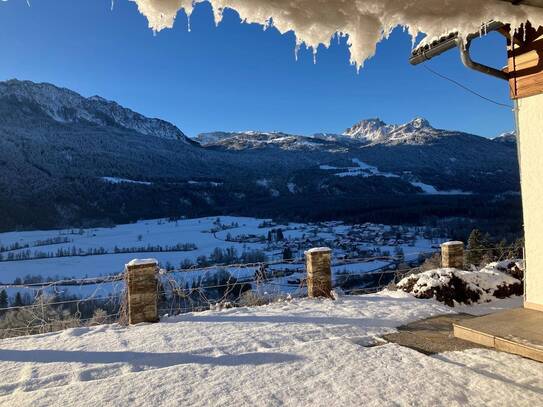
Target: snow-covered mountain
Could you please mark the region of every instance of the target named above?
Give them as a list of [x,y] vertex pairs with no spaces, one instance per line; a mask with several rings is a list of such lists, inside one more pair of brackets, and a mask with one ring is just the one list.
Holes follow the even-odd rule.
[[[404,124],[387,124],[378,118],[363,120],[340,134],[316,134],[312,136],[293,135],[280,132],[263,132],[255,131],[206,133],[195,138],[207,150],[230,152],[246,159],[251,158],[258,162],[273,158],[277,168],[283,168],[287,175],[292,169],[292,161],[285,161],[295,155],[296,163],[315,164],[319,169],[333,168],[339,174],[379,176],[391,173],[395,179],[408,182],[412,186],[430,185],[437,191],[493,192],[497,189],[515,190],[518,186],[518,171],[514,146],[509,143],[500,143],[484,137],[453,130],[436,129],[424,118],[418,117]],[[298,179],[296,185],[305,183],[318,172],[308,170],[303,179]],[[364,168],[371,168],[375,171],[360,171],[359,165],[353,170],[352,162],[363,163]]]
[[231,138],[234,133],[229,132],[217,131],[218,132],[213,132],[203,133],[199,134],[195,139],[198,143],[204,146],[213,144],[219,142],[224,139]]
[[[422,200],[443,216],[456,213],[459,197],[454,198],[453,210],[442,210],[443,202],[431,196],[457,191],[470,192],[462,202],[469,208],[484,206],[473,201],[475,195],[493,195],[519,189],[517,157],[514,146],[466,133],[435,129],[425,120],[419,118],[403,125],[390,125],[376,119],[362,121],[342,134],[293,135],[282,132],[219,132],[202,134],[195,140],[189,139],[174,125],[159,119],[152,119],[99,97],[86,98],[74,92],[51,85],[14,80],[0,83],[0,229],[10,229],[20,226],[41,228],[130,221],[135,219],[168,216],[197,216],[221,213],[266,216],[336,217],[344,213],[378,216],[380,222],[390,220],[391,212],[404,213],[410,205],[416,209]],[[383,205],[390,209],[381,213]]]
[[390,145],[399,144],[407,144],[416,145],[428,143],[440,137],[456,134],[459,133],[445,130],[436,129],[430,125],[429,121],[420,117],[418,117],[407,123],[398,125],[394,124],[387,124],[381,120],[376,118],[361,121],[345,131],[342,135],[366,144],[386,144]]
[[[306,136],[287,134],[280,132],[262,132],[256,131],[234,132],[222,132],[204,133],[197,136],[195,140],[203,146],[208,147],[212,146],[235,150],[239,150],[255,148],[262,148],[273,145],[286,149],[296,149],[301,150],[306,149],[333,148],[330,143],[345,146],[369,146],[386,145],[390,146],[399,145],[423,145],[433,143],[446,137],[468,135],[462,132],[436,129],[424,118],[418,117],[404,124],[388,124],[377,118],[363,120],[351,127],[341,134],[331,134],[319,133],[312,136]],[[479,136],[469,135],[475,137]]]
[[22,109],[31,110],[38,110],[56,122],[69,123],[85,122],[103,126],[116,126],[131,130],[143,135],[163,138],[165,139],[189,141],[182,131],[169,122],[159,119],[146,117],[116,103],[97,96],[86,98],[73,91],[46,83],[36,83],[29,81],[14,80],[0,82],[0,99],[8,99],[19,103],[13,104],[9,115],[18,114],[15,104]]
[[198,135],[195,140],[205,147],[218,147],[230,150],[241,150],[271,148],[278,148],[284,150],[326,150],[330,147],[330,143],[326,140],[321,138],[295,135],[279,132],[268,132],[247,131],[243,132],[222,132],[206,133]]
[[393,130],[395,126],[388,125],[384,122],[378,118],[369,119],[363,120],[346,130],[343,134],[348,137],[352,138],[356,140],[360,140],[370,142],[374,142],[386,138],[389,133]]
[[517,140],[516,133],[514,132],[506,132],[492,139],[492,140],[496,142],[501,143],[512,145],[516,145]]

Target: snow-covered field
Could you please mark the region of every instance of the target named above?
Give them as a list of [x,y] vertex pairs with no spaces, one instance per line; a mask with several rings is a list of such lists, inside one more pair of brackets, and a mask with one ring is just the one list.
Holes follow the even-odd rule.
[[[234,246],[240,253],[245,249],[262,249],[265,245],[258,243],[243,243],[227,242],[223,240],[227,232],[215,234],[209,232],[217,218],[202,218],[168,222],[163,219],[142,221],[132,224],[118,225],[112,228],[84,229],[80,235],[78,229],[72,234],[70,230],[52,231],[9,232],[0,234],[0,242],[5,245],[17,242],[22,245],[57,236],[67,236],[71,241],[67,243],[48,246],[39,246],[39,250],[46,251],[49,247],[53,252],[61,248],[69,250],[74,246],[83,250],[104,248],[109,251],[113,251],[115,247],[141,247],[149,245],[173,245],[179,243],[195,243],[199,249],[193,251],[185,252],[145,252],[142,257],[158,259],[162,263],[170,262],[177,266],[185,259],[195,261],[198,256],[210,254],[217,247],[224,249]],[[47,276],[82,277],[92,277],[120,273],[123,269],[125,264],[139,255],[135,253],[105,254],[104,255],[42,259],[27,261],[0,262],[0,281],[9,282],[26,274]],[[253,233],[266,234],[270,228],[257,228],[262,220],[247,218],[221,217],[222,224],[239,223],[236,233]],[[287,237],[297,233],[284,232]]]
[[[543,371],[540,364],[520,357],[484,349],[479,349],[428,356],[394,344],[369,347],[380,335],[394,331],[397,326],[426,317],[454,312],[433,300],[418,300],[402,292],[385,292],[370,295],[339,297],[337,301],[304,299],[275,303],[267,306],[213,311],[168,318],[159,323],[125,327],[115,325],[72,329],[56,333],[0,340],[0,404],[18,406],[198,406],[345,406],[421,405],[428,406],[501,405],[534,406],[543,404]],[[475,314],[520,304],[520,299],[510,300],[461,309]]]
[[[188,261],[196,264],[199,257],[204,256],[208,257],[218,248],[222,250],[234,248],[238,255],[257,250],[263,251],[269,261],[281,260],[283,244],[295,247],[295,258],[303,259],[303,250],[319,245],[346,246],[358,250],[375,250],[392,254],[401,248],[407,261],[416,260],[420,253],[434,252],[437,244],[406,228],[404,233],[413,236],[411,241],[391,242],[386,238],[378,241],[370,240],[364,243],[357,241],[361,237],[353,237],[353,230],[360,235],[365,228],[373,235],[378,237],[390,232],[391,227],[383,225],[368,225],[357,228],[338,222],[323,224],[275,224],[268,220],[252,218],[223,216],[173,221],[162,219],[149,220],[107,228],[13,232],[0,233],[0,247],[11,247],[16,244],[21,248],[0,253],[5,259],[0,262],[0,288],[5,288],[12,299],[16,292],[27,293],[33,298],[40,287],[12,286],[17,277],[24,281],[25,276],[39,276],[44,279],[59,280],[75,278],[87,278],[114,275],[122,272],[126,263],[135,258],[156,258],[161,266],[179,269],[182,263]],[[99,297],[122,292],[123,284],[118,283],[91,285],[57,285],[54,292],[85,297]],[[386,260],[361,260],[352,264],[333,266],[334,273],[362,273],[389,268],[394,262]],[[298,273],[291,278],[279,278],[276,283],[285,287],[283,292],[291,292],[297,289],[296,285],[289,286],[289,279],[303,279],[304,266],[301,262],[297,264],[279,264],[271,268],[295,268]],[[28,251],[32,258],[37,251],[54,254],[62,250],[69,256],[6,261],[8,254],[18,255]],[[188,251],[143,251],[138,252],[139,248],[173,246],[178,244],[195,244],[197,249]],[[199,272],[176,273],[175,279],[182,285],[191,284],[196,278],[206,276]],[[229,273],[234,277],[245,279],[254,274],[255,268],[228,268]],[[268,232],[281,227],[285,241],[272,243],[267,241]],[[334,256],[345,254],[349,249],[334,248]],[[131,248],[137,251],[128,253],[119,253],[119,248]],[[100,252],[92,255],[72,255],[70,254]]]

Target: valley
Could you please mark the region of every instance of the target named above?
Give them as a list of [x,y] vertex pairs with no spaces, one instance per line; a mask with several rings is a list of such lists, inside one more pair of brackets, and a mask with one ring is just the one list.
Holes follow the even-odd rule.
[[347,224],[341,221],[312,223],[278,223],[268,219],[225,216],[177,220],[157,219],[105,228],[53,230],[1,233],[0,238],[0,290],[6,290],[10,304],[14,304],[18,292],[24,304],[31,304],[42,294],[53,296],[57,301],[78,299],[102,301],[117,299],[123,295],[124,283],[121,277],[125,264],[136,258],[155,258],[163,272],[164,287],[171,278],[177,286],[190,290],[208,286],[210,281],[220,278],[246,284],[245,289],[264,296],[303,295],[305,275],[304,251],[314,247],[325,246],[333,248],[333,285],[346,290],[381,287],[393,279],[397,270],[415,266],[439,250],[439,244],[447,238],[438,229],[377,224]]

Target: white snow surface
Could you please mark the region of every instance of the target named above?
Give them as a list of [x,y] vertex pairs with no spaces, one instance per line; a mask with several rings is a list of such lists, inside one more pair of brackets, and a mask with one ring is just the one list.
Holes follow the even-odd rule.
[[411,184],[422,189],[424,194],[433,195],[471,195],[474,193],[460,190],[439,190],[434,186],[417,181],[412,181]]
[[133,266],[148,265],[146,264],[152,265],[150,264],[156,265],[158,264],[158,260],[153,258],[149,258],[147,259],[134,259],[127,263],[126,266]]
[[[352,63],[359,67],[363,65],[364,61],[375,54],[377,43],[389,36],[394,27],[403,26],[415,41],[419,33],[426,33],[425,41],[437,38],[450,32],[458,32],[464,35],[481,31],[481,24],[493,20],[509,23],[514,29],[529,19],[535,26],[543,24],[543,9],[526,6],[514,6],[509,3],[497,0],[350,0],[208,0],[213,7],[216,24],[221,21],[224,9],[229,8],[237,11],[244,22],[261,24],[265,27],[273,25],[281,33],[292,31],[296,34],[298,46],[304,44],[316,50],[319,45],[328,46],[332,38],[338,35],[348,36]],[[173,27],[178,11],[183,8],[190,17],[195,3],[199,3],[204,0],[134,0],[137,4],[139,11],[147,17],[150,27],[155,31]]]
[[[401,176],[393,173],[380,171],[377,167],[370,165],[356,158],[351,160],[357,167],[343,167],[343,168],[332,166],[326,164],[318,166],[322,170],[331,171],[336,170],[341,171],[333,175],[340,177],[348,177],[359,176],[364,178],[376,176],[380,176],[388,178],[400,178]],[[421,188],[424,194],[435,195],[470,195],[473,193],[460,190],[439,190],[434,186],[415,180],[409,181],[411,185]]]
[[140,181],[127,179],[123,178],[113,177],[101,177],[102,180],[107,183],[114,184],[130,183],[135,184],[148,185],[152,185],[152,183],[150,182]]
[[404,293],[387,291],[376,294],[361,296],[339,296],[338,300],[292,300],[261,307],[232,309],[166,318],[160,323],[123,327],[115,325],[71,329],[61,332],[1,340],[0,345],[0,404],[18,406],[241,406],[302,406],[465,405],[500,405],[533,406],[543,404],[543,371],[539,363],[508,354],[483,349],[446,353],[431,357],[394,344],[366,348],[380,335],[391,332],[399,325],[438,314],[450,313],[451,309],[431,300],[417,300]]

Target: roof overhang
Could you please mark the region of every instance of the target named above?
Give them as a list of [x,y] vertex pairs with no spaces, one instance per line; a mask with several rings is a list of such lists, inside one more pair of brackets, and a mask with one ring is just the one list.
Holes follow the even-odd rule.
[[[449,50],[458,46],[459,42],[459,35],[457,32],[453,32],[429,43],[423,44],[412,51],[409,61],[412,65],[417,65],[433,58]],[[468,43],[472,40],[480,36],[481,32],[484,32],[498,31],[504,28],[504,24],[496,21],[492,21],[482,25],[481,31],[467,36],[466,41]],[[522,5],[543,8],[543,0],[500,0],[516,5]]]
[[[457,47],[460,39],[458,32],[453,32],[449,34],[431,42],[420,46],[414,49],[411,54],[409,61],[412,65],[417,65],[433,58],[453,48]],[[474,39],[480,36],[481,32],[488,33],[486,32],[496,31],[504,27],[503,23],[493,21],[482,25],[481,31],[467,36],[466,40],[469,42]]]

